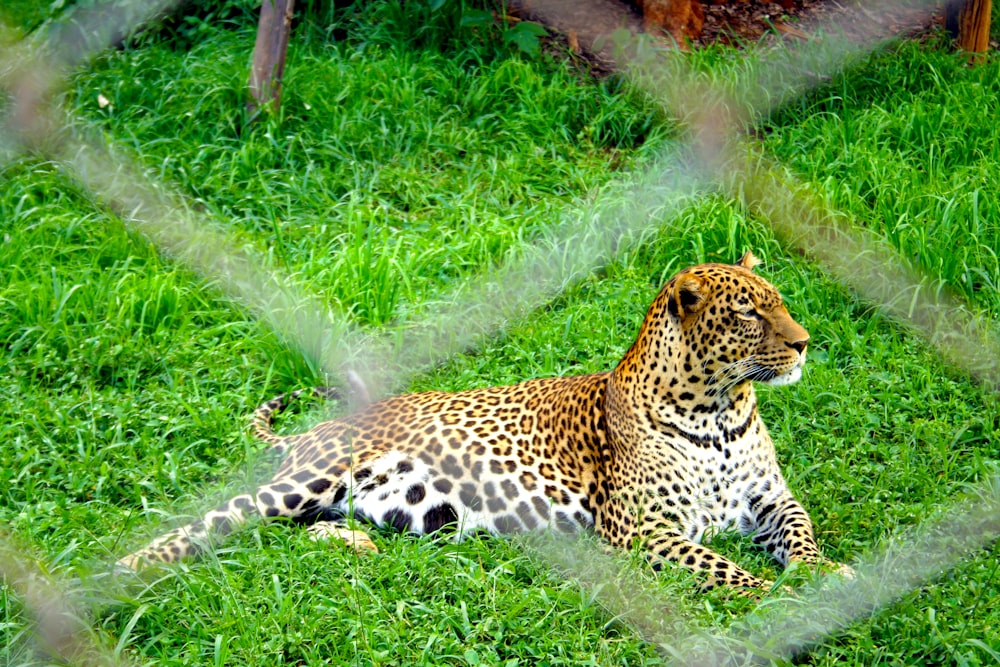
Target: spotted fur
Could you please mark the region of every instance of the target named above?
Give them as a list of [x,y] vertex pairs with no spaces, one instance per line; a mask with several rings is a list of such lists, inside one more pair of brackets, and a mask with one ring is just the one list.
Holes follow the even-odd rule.
[[[318,533],[344,536],[337,522],[350,513],[379,525],[422,534],[446,529],[460,536],[479,529],[504,534],[551,528],[563,531],[594,529],[613,546],[624,550],[641,543],[656,569],[669,561],[699,572],[707,589],[720,584],[766,590],[770,585],[699,543],[708,529],[736,528],[769,551],[780,563],[821,561],[809,517],[788,489],[777,464],[773,444],[760,418],[752,381],[783,385],[799,380],[810,336],[790,316],[775,288],[752,272],[756,260],[749,253],[735,265],[707,264],[683,270],[664,286],[649,309],[636,340],[614,371],[575,377],[535,379],[517,385],[449,393],[429,392],[388,398],[299,434],[279,436],[271,428],[272,415],[286,406],[284,396],[261,405],[255,416],[255,432],[285,457],[271,481],[212,510],[199,521],[171,532],[119,562],[133,569],[154,562],[172,562],[208,546],[211,538],[226,534],[254,515],[289,518],[313,525]],[[364,545],[363,533],[351,533],[347,540]]]

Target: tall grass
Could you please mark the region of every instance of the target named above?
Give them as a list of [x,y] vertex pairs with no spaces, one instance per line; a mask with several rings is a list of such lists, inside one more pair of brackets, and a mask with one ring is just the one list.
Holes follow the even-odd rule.
[[[556,57],[528,58],[510,47],[497,27],[463,24],[463,3],[372,3],[313,8],[295,28],[281,115],[246,129],[242,109],[254,13],[232,4],[221,22],[198,16],[105,55],[72,78],[67,100],[83,119],[135,153],[142,164],[201,205],[217,223],[361,326],[385,331],[474,276],[584,203],[613,192],[663,146],[671,131],[658,106],[618,80],[591,81]],[[0,441],[0,520],[6,532],[32,547],[47,569],[87,580],[151,534],[268,473],[245,427],[247,413],[272,394],[321,381],[310,362],[205,280],[160,254],[50,163],[28,156],[0,168]],[[935,355],[932,348],[781,245],[763,222],[724,196],[701,197],[669,220],[652,220],[642,243],[622,246],[615,260],[483,344],[413,379],[408,389],[457,389],[610,368],[629,346],[652,295],[675,270],[700,261],[732,261],[750,247],[767,261],[761,272],[782,289],[793,313],[813,334],[805,379],[795,387],[761,391],[764,412],[791,485],[813,516],[823,548],[832,557],[848,561],[901,529],[929,518],[967,485],[996,474],[1000,428],[995,398]],[[162,664],[655,664],[684,645],[657,646],[602,609],[600,594],[501,539],[465,542],[375,533],[382,554],[365,558],[314,543],[289,524],[253,524],[213,557],[181,565],[144,590],[101,604],[91,618],[98,634],[140,661]],[[859,63],[825,87],[781,109],[766,123],[765,147],[813,187],[987,314],[997,314],[997,191],[1000,141],[980,113],[998,96],[997,60],[973,69],[932,41],[906,44]],[[816,648],[805,660],[814,664],[987,664],[998,639],[1000,590],[996,546]],[[737,628],[753,605],[720,592],[699,597],[684,572],[653,575],[634,554],[621,557],[622,568],[674,603],[663,616],[721,630]],[[26,633],[27,611],[8,589],[0,587],[0,661],[45,665]],[[716,546],[767,577],[777,574],[771,561],[741,540],[721,535]],[[704,67],[724,69],[733,52],[703,55]]]

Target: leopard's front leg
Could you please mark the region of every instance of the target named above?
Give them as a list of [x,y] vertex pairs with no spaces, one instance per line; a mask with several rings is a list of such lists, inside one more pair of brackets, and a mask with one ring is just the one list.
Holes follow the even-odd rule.
[[663,529],[655,532],[648,537],[646,545],[653,568],[657,570],[661,569],[665,561],[675,563],[693,571],[703,579],[701,590],[710,590],[718,586],[728,586],[736,589],[742,594],[754,595],[771,589],[773,582],[759,578],[743,569],[736,564],[705,546],[692,541],[678,533]]
[[623,493],[612,497],[601,509],[597,523],[597,531],[613,547],[624,550],[631,549],[635,542],[639,541],[654,570],[660,571],[668,563],[676,564],[693,572],[702,580],[701,590],[706,591],[721,586],[731,587],[739,594],[756,597],[772,588],[773,582],[757,577],[711,549],[687,537],[681,530],[682,523],[679,517],[663,511],[658,499],[644,505],[639,503],[634,495]]
[[763,546],[784,566],[794,562],[800,562],[812,565],[827,565],[843,576],[853,576],[853,571],[849,566],[831,561],[822,556],[814,537],[812,523],[806,511],[786,488],[774,498],[754,498],[750,506],[753,516],[756,532],[754,542]]

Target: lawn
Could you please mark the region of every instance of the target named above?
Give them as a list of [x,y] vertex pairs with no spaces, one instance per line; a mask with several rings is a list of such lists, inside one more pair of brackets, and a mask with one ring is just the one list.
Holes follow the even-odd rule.
[[[739,633],[759,605],[717,590],[701,596],[683,571],[654,574],[635,553],[608,561],[641,599],[663,604],[655,633],[609,601],[607,590],[541,549],[485,536],[460,543],[376,531],[378,556],[313,543],[296,525],[253,523],[212,556],[168,569],[146,585],[109,589],[102,578],[116,559],[161,530],[266,477],[272,465],[246,429],[252,409],[275,394],[327,381],[322,365],[210,277],[163,253],[58,165],[30,153],[0,163],[0,454],[0,535],[49,573],[85,589],[78,602],[96,641],[135,664],[656,665],[684,653],[688,628]],[[205,221],[299,292],[320,297],[333,314],[384,340],[404,340],[425,315],[447,307],[452,294],[566,224],[598,210],[627,212],[644,173],[670,145],[678,129],[656,100],[617,76],[594,81],[570,56],[525,54],[471,4],[438,2],[310,4],[294,28],[281,115],[245,127],[245,79],[257,21],[251,3],[234,1],[150,33],[73,71],[64,101],[87,131],[108,139],[155,178],[192,200]],[[1000,416],[995,391],[942,359],[930,342],[859,296],[771,231],[768,222],[725,193],[711,191],[649,210],[607,260],[576,257],[571,244],[560,261],[585,267],[540,306],[498,320],[503,326],[428,365],[393,376],[392,391],[469,388],[610,369],[629,346],[659,285],[684,266],[707,261],[733,262],[748,248],[766,261],[758,271],[780,288],[794,316],[811,332],[810,360],[798,385],[760,391],[762,409],[790,485],[812,516],[822,548],[832,558],[853,562],[926,521],[945,518],[955,498],[1000,473]],[[1000,58],[971,67],[937,34],[873,54],[756,123],[763,150],[818,196],[895,250],[934,285],[952,291],[993,327],[1000,315],[1000,130],[989,116],[1000,104]],[[995,664],[1000,662],[1000,547],[994,543],[890,604],[824,639],[794,660],[807,664]],[[30,612],[11,586],[0,586],[0,663],[49,665],[30,635]],[[5,41],[27,33],[64,4],[4,3]],[[776,577],[775,564],[742,540],[723,534],[715,546],[763,576]],[[692,58],[715,78],[731,76],[747,56],[711,49]],[[290,433],[317,418],[317,410],[281,421],[279,430]]]

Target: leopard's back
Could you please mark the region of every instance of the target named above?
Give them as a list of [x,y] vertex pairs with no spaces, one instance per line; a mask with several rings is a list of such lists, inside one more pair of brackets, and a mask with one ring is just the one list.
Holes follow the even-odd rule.
[[464,533],[479,530],[502,533],[514,533],[553,525],[572,530],[593,526],[592,498],[596,490],[594,466],[603,441],[603,390],[607,374],[574,377],[537,379],[516,385],[454,392],[427,392],[391,397],[340,419],[323,422],[307,432],[283,437],[263,434],[259,417],[256,430],[270,443],[289,450],[273,479],[283,494],[272,498],[269,511],[272,517],[300,511],[303,504],[316,502],[306,510],[326,516],[352,514],[399,529],[425,534],[449,525]]

